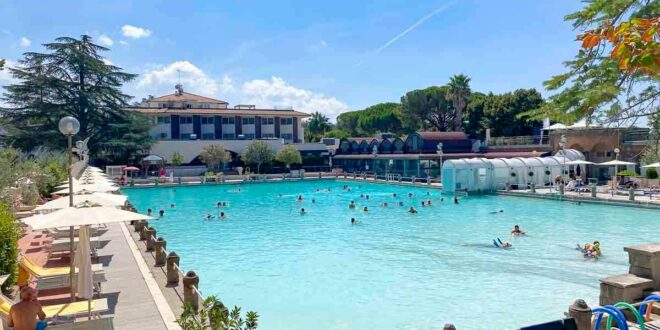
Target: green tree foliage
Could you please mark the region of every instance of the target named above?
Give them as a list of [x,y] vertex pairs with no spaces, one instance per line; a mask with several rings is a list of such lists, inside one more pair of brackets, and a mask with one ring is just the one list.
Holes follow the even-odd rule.
[[258,326],[258,314],[252,310],[246,313],[245,319],[242,318],[240,308],[236,306],[230,312],[225,305],[214,296],[210,296],[204,300],[198,311],[195,311],[193,307],[189,304],[185,304],[183,312],[177,322],[183,330],[256,330]]
[[80,138],[91,137],[89,146],[93,155],[99,150],[98,142],[109,139],[103,132],[118,132],[120,138],[125,134],[126,130],[112,129],[111,125],[124,123],[130,120],[123,109],[132,98],[121,91],[122,85],[134,79],[135,75],[123,72],[121,68],[105,63],[101,53],[109,49],[93,43],[90,36],[84,35],[79,39],[64,37],[57,38],[55,42],[44,44],[47,53],[27,52],[16,67],[8,68],[9,72],[19,82],[4,87],[8,90],[3,97],[4,102],[9,105],[3,112],[4,117],[8,120],[8,129],[11,134],[10,142],[24,150],[30,150],[37,146],[44,146],[55,149],[64,148],[65,142],[58,130],[57,126],[59,119],[65,116],[75,116],[80,122]]
[[262,164],[269,163],[273,160],[274,154],[272,149],[265,141],[254,140],[246,147],[242,155],[242,160],[247,164],[257,164],[257,173],[260,173],[260,168]]
[[150,148],[154,141],[149,135],[149,131],[152,125],[150,119],[145,115],[135,112],[127,112],[124,120],[113,122],[107,125],[106,129],[97,133],[98,141],[98,149],[96,153],[98,158],[110,164],[138,164],[142,158],[146,157],[149,153]]
[[183,156],[178,152],[173,152],[171,156],[171,164],[174,166],[180,166],[183,162]]
[[654,168],[647,168],[645,172],[646,176],[646,178],[651,179],[657,179],[658,177],[658,173],[656,169]]
[[534,127],[540,127],[542,123],[538,121],[534,121],[525,119],[521,119],[518,115],[527,111],[540,107],[544,101],[540,93],[534,89],[519,89],[512,92],[498,94],[488,93],[490,94],[474,93],[472,96],[468,105],[468,118],[467,122],[464,126],[466,131],[473,136],[485,137],[486,129],[491,128],[491,136],[509,136],[532,135]]
[[287,145],[279,150],[275,158],[276,161],[283,163],[288,167],[293,164],[302,164],[302,157],[300,151],[291,145]]
[[33,205],[41,201],[41,196],[48,196],[54,189],[56,185],[67,177],[66,170],[66,158],[64,154],[60,153],[53,153],[38,149],[30,155],[23,155],[17,150],[10,148],[0,148],[0,200],[8,203],[12,205],[24,204],[25,205]]
[[[339,139],[351,137],[351,135],[346,131],[342,129],[336,128],[333,129],[326,132],[325,136],[323,137],[333,138],[337,138]],[[353,135],[356,136],[358,135]]]
[[380,103],[369,107],[361,111],[361,113],[357,122],[357,128],[359,136],[372,136],[377,133],[384,132],[401,133],[403,129],[401,118],[400,104],[396,103],[387,102],[389,103]]
[[217,144],[211,144],[204,146],[200,155],[200,160],[208,166],[212,170],[217,169],[219,165],[226,162],[231,161],[231,154],[225,150],[224,146]]
[[454,129],[458,131],[462,130],[463,122],[463,114],[467,107],[471,92],[470,85],[469,87],[470,78],[463,74],[451,76],[448,86],[447,84],[446,98],[450,100],[455,110],[455,118]]
[[401,111],[404,127],[409,131],[413,131],[419,129],[432,129],[440,131],[451,131],[455,130],[456,111],[447,97],[448,87],[444,86],[440,87],[435,86],[420,90],[414,90],[407,93],[401,98]]
[[1,286],[2,292],[6,292],[15,283],[18,269],[18,247],[19,231],[13,214],[11,208],[6,204],[0,201],[0,252],[0,274],[8,274],[10,275],[7,281]]
[[[660,53],[657,42],[660,31],[654,31],[660,11],[660,2],[652,0],[591,0],[580,10],[565,17],[566,21],[572,21],[575,29],[584,32],[577,38],[583,41],[583,46],[572,60],[565,62],[568,72],[553,77],[544,83],[545,88],[558,92],[551,96],[548,103],[536,110],[521,115],[537,119],[548,118],[568,124],[586,118],[590,120],[613,121],[650,115],[660,112],[660,108],[657,103],[660,91],[658,74],[647,68],[657,67]],[[643,22],[650,22],[643,36],[634,26],[641,26]]]
[[362,113],[361,111],[353,111],[351,112],[345,112],[340,114],[337,118],[337,129],[346,132],[347,137],[351,136],[354,137],[360,136],[357,129],[358,125],[358,121]]
[[305,139],[308,141],[313,142],[317,141],[324,136],[325,132],[330,130],[332,127],[327,117],[319,112],[314,112],[311,116],[306,122]]

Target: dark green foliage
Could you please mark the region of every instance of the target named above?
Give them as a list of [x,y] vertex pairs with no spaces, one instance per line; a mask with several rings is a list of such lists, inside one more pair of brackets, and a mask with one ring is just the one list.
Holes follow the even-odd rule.
[[79,39],[65,37],[57,38],[55,42],[44,44],[46,53],[27,52],[16,67],[7,69],[18,82],[7,86],[3,99],[8,106],[3,112],[10,134],[10,144],[28,152],[39,145],[55,150],[65,148],[66,141],[59,132],[57,125],[60,119],[65,116],[75,116],[80,122],[79,139],[90,137],[89,147],[94,156],[100,150],[99,141],[129,138],[134,131],[117,127],[132,121],[123,109],[132,97],[121,92],[122,85],[134,79],[135,75],[123,72],[121,68],[105,63],[101,53],[109,49],[93,43],[91,37],[84,35]]
[[651,179],[657,179],[658,177],[658,173],[656,169],[654,168],[647,168],[646,171],[646,178]]
[[358,121],[362,111],[353,111],[351,112],[345,112],[340,114],[337,118],[337,129],[341,130],[345,132],[347,136],[355,137],[359,136],[357,128]]
[[430,129],[440,131],[452,131],[455,129],[454,125],[456,118],[456,111],[451,102],[447,98],[448,86],[434,86],[424,89],[411,91],[405,94],[401,99],[401,112],[403,121],[403,125],[408,132],[415,131],[421,129]]
[[372,136],[377,133],[389,132],[392,133],[401,133],[403,129],[401,119],[400,104],[388,102],[389,103],[380,103],[369,107],[361,111],[360,115],[357,122],[357,129],[361,137],[362,136]]
[[258,328],[258,315],[255,311],[250,311],[246,313],[245,319],[242,318],[240,308],[236,306],[230,311],[225,307],[225,305],[214,296],[210,296],[204,300],[198,311],[194,310],[190,304],[184,304],[184,310],[181,316],[177,321],[183,330],[254,330]]
[[98,158],[110,165],[117,164],[139,164],[140,160],[149,154],[149,151],[153,141],[148,134],[151,127],[151,123],[150,118],[142,114],[135,112],[127,112],[124,121],[119,121],[108,124],[107,129],[99,133],[99,137],[98,149],[96,154]]
[[15,283],[18,269],[18,244],[19,232],[13,213],[6,203],[0,202],[0,251],[3,251],[0,254],[0,275],[10,274],[10,278],[2,285],[2,292],[6,292],[7,289]]
[[313,112],[310,119],[306,121],[305,134],[305,139],[310,142],[316,142],[320,140],[324,136],[325,132],[331,130],[332,128],[328,118],[324,115],[319,112]]
[[465,128],[466,132],[479,137],[484,137],[487,128],[491,128],[491,136],[510,136],[533,135],[533,127],[540,127],[542,123],[519,118],[518,114],[537,108],[543,104],[543,99],[539,92],[534,89],[519,89],[512,92],[501,94],[494,94],[490,93],[486,95],[481,93],[474,93],[468,105],[468,118]]

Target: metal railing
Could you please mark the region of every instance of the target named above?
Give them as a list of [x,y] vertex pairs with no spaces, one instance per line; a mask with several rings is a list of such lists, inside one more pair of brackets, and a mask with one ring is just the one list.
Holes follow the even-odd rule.
[[541,136],[531,136],[519,136],[497,137],[493,137],[488,141],[489,146],[503,146],[526,145],[545,145],[549,144],[549,136],[545,135],[541,137]]

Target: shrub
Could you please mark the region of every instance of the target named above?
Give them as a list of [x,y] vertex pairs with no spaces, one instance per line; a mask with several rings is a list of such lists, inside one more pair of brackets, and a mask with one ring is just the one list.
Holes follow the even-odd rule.
[[210,296],[204,300],[198,311],[195,311],[190,304],[185,304],[183,312],[177,322],[183,330],[253,330],[257,329],[258,323],[258,313],[251,311],[247,312],[245,321],[241,316],[241,309],[237,306],[230,312],[223,303],[218,300],[215,296]]
[[0,251],[3,251],[0,254],[0,274],[8,274],[10,275],[8,279],[2,286],[2,291],[5,292],[7,288],[11,286],[15,283],[18,267],[18,246],[19,232],[12,212],[8,204],[0,203]]
[[634,171],[626,170],[622,170],[617,173],[618,176],[639,176],[639,174]]
[[646,171],[646,177],[649,179],[657,179],[658,177],[658,173],[656,169],[654,168],[647,168]]

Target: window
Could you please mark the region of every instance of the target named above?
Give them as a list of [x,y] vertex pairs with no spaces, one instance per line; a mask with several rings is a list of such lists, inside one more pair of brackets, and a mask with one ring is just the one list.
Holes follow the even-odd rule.
[[255,123],[255,118],[253,117],[243,117],[242,120],[242,124],[245,125],[254,125]]
[[222,120],[222,124],[231,124],[231,125],[235,124],[235,118],[233,117],[223,117]]
[[185,104],[185,108],[189,108],[188,109],[192,108],[192,105],[190,104]]
[[285,140],[293,140],[293,134],[287,133],[283,133],[285,134],[281,134],[281,138]]
[[180,139],[183,140],[189,140],[191,138],[191,134],[189,133],[184,133],[180,135]]
[[159,137],[157,138],[162,139],[167,139],[167,133],[160,133]]
[[227,140],[231,140],[235,139],[235,134],[223,134],[222,137],[222,139]]
[[255,139],[255,134],[251,133],[247,133],[249,134],[244,134],[244,138],[247,139]]
[[167,108],[167,104],[165,103],[159,103],[159,108]]
[[201,123],[204,124],[213,124],[214,122],[214,117],[201,117]]
[[193,117],[189,116],[183,116],[181,117],[180,118],[180,124],[192,124],[193,120]]
[[266,134],[262,134],[262,138],[265,139],[271,139],[275,137],[273,133],[264,133]]
[[283,125],[292,125],[293,123],[293,118],[281,118],[280,120],[280,124]]
[[274,118],[269,118],[263,117],[265,118],[261,118],[261,124],[264,125],[273,125],[274,123]]
[[215,137],[214,133],[203,133],[202,136],[202,140],[211,140],[215,139]]
[[201,104],[201,108],[209,109],[210,108],[210,104]]
[[157,124],[169,124],[170,122],[170,117],[168,116],[158,116],[157,119]]

